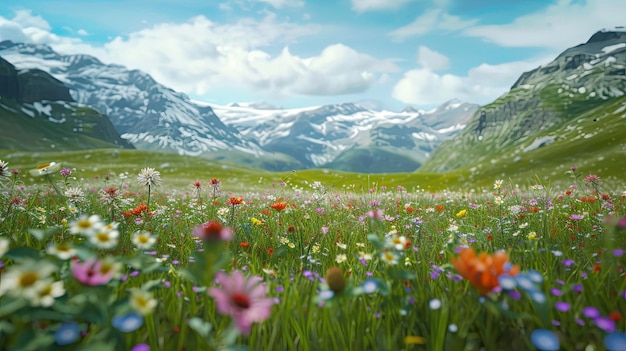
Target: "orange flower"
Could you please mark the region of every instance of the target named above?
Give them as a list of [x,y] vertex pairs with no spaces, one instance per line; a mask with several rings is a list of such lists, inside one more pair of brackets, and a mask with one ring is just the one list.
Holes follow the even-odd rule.
[[270,207],[279,212],[285,209],[287,205],[287,203],[285,202],[277,202],[275,203],[270,205]]
[[243,203],[243,198],[241,197],[230,197],[229,202],[232,205],[239,205]]
[[499,286],[498,279],[501,274],[508,274],[514,277],[519,271],[519,266],[516,265],[507,270],[506,266],[508,262],[508,255],[502,251],[496,252],[493,256],[483,252],[477,256],[472,248],[462,249],[457,259],[452,257],[451,261],[461,276],[468,280],[483,296],[492,291],[494,288]]

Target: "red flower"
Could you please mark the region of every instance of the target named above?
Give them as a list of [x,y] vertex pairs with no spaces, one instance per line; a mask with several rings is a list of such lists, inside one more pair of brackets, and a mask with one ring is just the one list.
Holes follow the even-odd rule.
[[240,242],[239,244],[242,248],[246,248],[249,247],[249,243],[247,242]]
[[272,255],[274,253],[274,249],[270,247],[270,248],[267,249],[267,251],[268,255]]
[[621,321],[623,317],[622,316],[620,312],[616,311],[612,311],[609,315],[609,318],[616,322],[617,322]]
[[143,212],[147,212],[147,207],[145,204],[141,204],[136,207],[136,208],[129,211],[123,212],[122,213],[123,216],[125,217],[134,216],[138,216],[142,214]]
[[232,205],[239,205],[243,203],[243,198],[241,197],[230,197],[229,202]]
[[285,209],[287,205],[287,203],[285,202],[277,202],[275,203],[270,205],[270,207],[279,212]]
[[219,240],[226,241],[232,239],[233,233],[231,229],[223,227],[218,221],[214,220],[202,224],[195,227],[193,234],[197,237],[206,240],[210,241]]

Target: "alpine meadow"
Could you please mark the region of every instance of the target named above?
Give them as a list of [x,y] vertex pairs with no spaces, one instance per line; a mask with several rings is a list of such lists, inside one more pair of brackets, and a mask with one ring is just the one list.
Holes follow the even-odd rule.
[[[457,61],[421,45],[415,69],[400,50],[418,39],[451,54],[460,49],[467,60],[499,46],[521,56],[525,34],[547,45],[563,34],[552,11],[582,13],[593,23],[599,4],[615,4],[615,13],[626,13],[621,1],[557,1],[549,6],[532,1],[498,7],[485,0],[461,5],[458,1],[396,1],[228,0],[205,8],[192,1],[170,5],[131,0],[127,3],[61,1],[74,23],[42,1],[9,1],[11,13],[0,9],[0,350],[178,351],[209,350],[495,351],[499,350],[626,351],[626,28],[601,26],[546,60],[476,65],[464,76],[447,73]],[[529,12],[503,24],[489,21],[508,6]],[[541,13],[556,24],[543,28],[511,30],[536,20]],[[484,82],[515,72],[516,76],[502,92]],[[264,92],[278,104],[249,101],[246,91]],[[327,34],[338,43],[312,53]],[[408,9],[432,3],[440,8],[410,14]],[[483,44],[475,50],[455,46],[464,40]],[[392,26],[381,14],[412,24]],[[217,98],[242,91],[229,102]],[[123,22],[141,4],[134,21]],[[182,11],[210,11],[194,17]],[[175,69],[167,64],[180,59],[184,63]],[[390,107],[394,98],[407,106]],[[365,98],[390,95],[386,101]]]

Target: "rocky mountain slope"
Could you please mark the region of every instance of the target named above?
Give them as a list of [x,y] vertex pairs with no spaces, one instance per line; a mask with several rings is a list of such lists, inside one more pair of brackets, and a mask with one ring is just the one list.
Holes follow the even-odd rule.
[[132,148],[131,144],[121,138],[107,117],[92,109],[75,102],[71,96],[68,88],[61,82],[45,72],[37,69],[18,70],[10,63],[0,57],[0,149],[41,150],[58,148],[65,149],[106,148],[118,147]]
[[49,46],[2,41],[0,45],[0,55],[20,69],[28,69],[37,68],[46,71],[69,87],[71,95],[76,101],[95,108],[109,116],[110,120],[123,137],[140,149],[156,149],[173,151],[183,154],[197,155],[217,150],[229,150],[233,149],[253,154],[261,152],[258,145],[254,142],[243,139],[236,129],[224,125],[208,106],[197,106],[184,94],[168,88],[158,83],[147,74],[137,70],[129,70],[119,65],[105,65],[96,58],[88,55],[61,55],[52,50]]
[[[613,112],[600,109],[607,101],[623,96],[626,91],[626,32],[622,27],[598,31],[587,42],[566,50],[551,62],[521,75],[510,91],[491,103],[480,108],[464,130],[454,138],[442,144],[420,170],[428,172],[442,172],[467,167],[493,159],[506,150],[512,150],[510,162],[519,162],[525,158],[531,158],[533,151],[565,138],[570,128],[576,128],[580,118],[592,118],[599,121],[599,116],[588,114],[595,109],[605,114]],[[590,130],[588,138],[597,134]]]

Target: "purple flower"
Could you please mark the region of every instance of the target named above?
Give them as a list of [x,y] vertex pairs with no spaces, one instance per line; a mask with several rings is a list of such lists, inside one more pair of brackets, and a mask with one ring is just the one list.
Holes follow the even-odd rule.
[[150,351],[150,349],[149,345],[145,344],[137,344],[130,350],[133,351]]
[[552,288],[551,290],[551,294],[555,296],[562,296],[562,294],[561,290],[560,290],[556,288]]
[[624,254],[624,250],[620,249],[614,249],[612,252],[613,256],[616,257],[620,257]]
[[567,312],[570,308],[570,304],[566,302],[562,302],[560,301],[555,303],[555,307],[558,311],[563,312]]
[[67,169],[68,168],[64,168],[60,170],[60,172],[61,176],[66,177],[67,177],[72,174],[71,170]]
[[585,307],[582,312],[583,316],[588,317],[586,318],[594,319],[598,317],[599,317],[600,314],[598,309],[594,307],[590,306],[589,307]]
[[583,291],[583,287],[582,284],[574,284],[572,288],[572,291],[576,293],[579,293]]
[[570,217],[571,220],[582,220],[584,217],[584,215],[572,214]]
[[615,331],[615,322],[611,319],[607,317],[601,316],[596,318],[595,318],[594,322],[596,326],[605,331],[610,333]]
[[247,279],[241,271],[234,271],[229,275],[223,272],[217,272],[215,281],[222,285],[222,288],[210,288],[208,294],[214,298],[216,302],[217,309],[220,314],[229,315],[234,319],[236,325],[240,332],[246,335],[250,333],[253,323],[263,321],[270,317],[273,300],[266,297],[266,285],[261,283],[262,278],[254,276]]
[[568,259],[569,260],[565,260],[562,262],[564,266],[569,267],[575,263],[574,260]]

